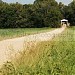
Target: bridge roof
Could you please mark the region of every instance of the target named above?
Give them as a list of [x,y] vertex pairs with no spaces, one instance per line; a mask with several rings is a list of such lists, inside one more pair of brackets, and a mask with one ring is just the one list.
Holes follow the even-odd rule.
[[69,21],[66,19],[62,19],[61,22],[64,21]]

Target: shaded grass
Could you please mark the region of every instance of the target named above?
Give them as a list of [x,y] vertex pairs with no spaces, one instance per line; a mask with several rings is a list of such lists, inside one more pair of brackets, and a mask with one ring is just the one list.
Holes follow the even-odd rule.
[[26,36],[27,35],[40,33],[45,32],[52,30],[54,29],[52,28],[17,28],[13,29],[0,29],[0,40],[8,39],[18,37]]
[[[54,39],[50,41],[47,41],[41,42],[36,45],[36,43],[32,42],[32,44],[29,48],[29,45],[26,50],[22,53],[21,54],[20,58],[13,62],[13,64],[15,65],[14,69],[15,67],[15,72],[14,70],[13,74],[9,74],[8,70],[10,69],[10,65],[9,68],[5,74],[6,75],[75,75],[75,43],[74,39],[75,35],[74,34],[75,30],[74,30],[75,28],[73,27],[74,28],[69,28],[67,29],[60,35]],[[5,71],[2,71],[3,70],[5,70],[6,67],[4,67],[1,69],[1,73],[1,74],[5,72]]]

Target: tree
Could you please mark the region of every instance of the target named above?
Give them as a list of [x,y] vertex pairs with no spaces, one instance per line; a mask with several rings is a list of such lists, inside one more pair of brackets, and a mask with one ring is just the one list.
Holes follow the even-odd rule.
[[59,22],[62,17],[62,15],[59,9],[58,4],[55,0],[36,0],[34,3],[35,9],[36,7],[36,12],[40,14],[41,14],[41,18],[43,23],[42,22],[43,26],[48,27],[59,27]]
[[75,1],[72,1],[69,5],[64,7],[64,9],[65,15],[64,15],[69,21],[71,25],[75,25]]
[[35,27],[39,27],[37,28],[42,27],[57,27],[61,26],[58,24],[60,24],[59,22],[62,17],[61,11],[60,11],[58,3],[54,0],[35,0],[34,3],[35,4],[27,4],[23,5],[18,3],[13,4],[15,3],[10,4],[2,2],[1,4],[0,2],[0,28],[24,28],[28,27],[26,28],[30,27],[28,28]]

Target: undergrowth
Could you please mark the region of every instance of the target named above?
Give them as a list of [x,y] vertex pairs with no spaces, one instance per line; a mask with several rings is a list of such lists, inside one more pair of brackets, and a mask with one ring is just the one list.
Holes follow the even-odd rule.
[[74,37],[75,37],[74,33],[75,29],[74,31],[75,28],[69,28],[67,29],[60,35],[54,39],[50,41],[47,41],[41,42],[36,45],[35,44],[34,42],[31,46],[31,47],[28,46],[27,50],[24,51],[18,59],[14,60],[14,62],[4,64],[0,71],[1,75],[75,75],[75,44]]

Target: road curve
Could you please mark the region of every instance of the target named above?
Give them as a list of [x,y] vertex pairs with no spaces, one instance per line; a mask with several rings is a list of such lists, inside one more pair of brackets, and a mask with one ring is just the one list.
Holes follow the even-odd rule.
[[46,41],[50,40],[57,35],[61,33],[65,30],[66,26],[61,27],[63,28],[58,28],[52,31],[38,34],[30,35],[23,37],[11,39],[7,39],[7,40],[0,41],[0,65],[1,65],[8,60],[10,61],[11,57],[15,57],[15,56],[18,52],[23,50],[24,47],[26,47],[26,43],[29,42],[35,41],[36,42],[42,41]]

